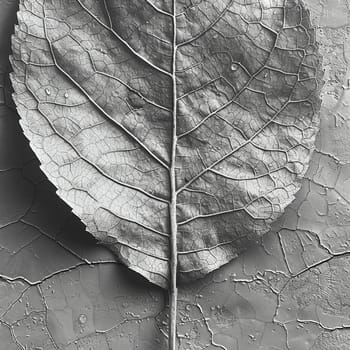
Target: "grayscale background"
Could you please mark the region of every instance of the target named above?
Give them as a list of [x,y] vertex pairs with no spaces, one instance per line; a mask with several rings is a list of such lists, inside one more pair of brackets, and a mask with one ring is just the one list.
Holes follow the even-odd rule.
[[[341,350],[350,348],[350,2],[346,0],[306,0],[314,24],[318,26],[317,33],[321,53],[324,57],[325,81],[321,114],[321,128],[310,168],[296,199],[260,244],[250,247],[241,257],[202,280],[180,289],[178,330],[181,350]],[[97,244],[85,231],[84,227],[65,204],[56,196],[54,187],[45,178],[19,127],[18,118],[11,97],[11,89],[8,77],[9,68],[10,38],[14,26],[17,0],[0,0],[0,350],[64,350],[136,350],[166,350],[165,334],[167,325],[166,293],[119,264],[108,250]]]

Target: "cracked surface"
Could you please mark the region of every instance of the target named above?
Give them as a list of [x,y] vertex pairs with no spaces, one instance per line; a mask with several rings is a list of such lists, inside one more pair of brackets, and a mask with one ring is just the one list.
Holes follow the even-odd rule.
[[[307,12],[297,0],[240,2],[231,0],[219,1],[200,1],[190,6],[186,1],[175,1],[176,9],[169,12],[148,1],[82,0],[71,1],[69,8],[62,2],[47,0],[35,1],[21,0],[18,22],[12,44],[12,56],[14,96],[24,132],[41,163],[41,168],[58,190],[57,194],[67,202],[93,235],[115,252],[119,260],[154,283],[167,289],[170,275],[177,274],[180,282],[199,278],[237,257],[244,248],[267,232],[300,188],[300,181],[307,168],[319,122],[319,95],[322,75],[314,31]],[[169,236],[175,237],[177,253],[177,270],[172,273],[172,251],[169,247]]]
[[[329,0],[322,3],[307,1],[314,23],[318,25],[317,34],[324,59],[325,79],[320,130],[310,167],[295,200],[273,227],[271,231],[233,262],[203,279],[181,288],[179,292],[178,341],[180,350],[342,350],[350,347],[349,318],[350,295],[349,291],[350,177],[349,113],[350,15],[347,2]],[[70,213],[70,209],[55,195],[55,189],[43,175],[21,132],[11,99],[7,72],[10,35],[17,5],[17,1],[3,1],[0,6],[1,45],[0,118],[0,226],[0,350],[7,350],[91,350],[147,350],[166,350],[167,320],[166,295],[162,290],[145,281],[116,262],[108,250],[100,246],[84,232],[84,226]],[[168,11],[163,1],[154,1],[149,3]]]

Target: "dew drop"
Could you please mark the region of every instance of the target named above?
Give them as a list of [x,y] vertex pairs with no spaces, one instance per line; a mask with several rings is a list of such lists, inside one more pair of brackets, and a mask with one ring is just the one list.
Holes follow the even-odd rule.
[[254,341],[256,340],[255,336],[253,334],[249,334],[249,338]]
[[87,316],[85,314],[81,314],[78,319],[79,323],[81,324],[85,324],[87,321]]
[[186,308],[185,306],[186,311],[190,311],[191,310],[191,306],[190,305],[186,305]]
[[64,97],[67,99],[69,96],[68,92],[65,92]]
[[45,91],[45,93],[49,96],[51,93],[50,89],[48,88],[46,88]]
[[232,64],[231,67],[231,71],[237,71],[238,69],[238,65],[236,64]]

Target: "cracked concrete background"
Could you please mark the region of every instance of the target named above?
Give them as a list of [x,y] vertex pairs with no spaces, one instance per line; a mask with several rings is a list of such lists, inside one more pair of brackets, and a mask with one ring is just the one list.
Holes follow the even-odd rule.
[[[325,80],[320,132],[310,168],[296,199],[268,235],[239,258],[202,280],[180,289],[178,317],[179,349],[184,350],[337,350],[350,348],[350,106],[350,3],[345,0],[306,1],[317,30],[321,53],[324,57]],[[140,350],[166,349],[167,319],[166,294],[116,262],[111,253],[87,235],[82,224],[56,195],[54,187],[44,177],[18,125],[18,118],[10,96],[11,90],[7,74],[9,70],[10,35],[15,21],[17,1],[3,0],[0,4],[0,104],[0,350],[34,349],[39,350],[107,350],[111,349]]]

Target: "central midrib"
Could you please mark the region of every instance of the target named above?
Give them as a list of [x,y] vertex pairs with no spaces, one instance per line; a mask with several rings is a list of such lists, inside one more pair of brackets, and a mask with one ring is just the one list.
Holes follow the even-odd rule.
[[177,297],[177,263],[178,265],[177,256],[177,223],[176,218],[177,196],[175,175],[176,159],[177,133],[177,96],[176,73],[177,34],[176,33],[176,0],[173,0],[173,8],[172,19],[173,23],[172,62],[172,118],[173,122],[172,129],[172,139],[171,158],[169,174],[170,178],[170,204],[169,208],[170,222],[170,252],[169,275],[170,279],[169,288],[169,350],[176,350],[176,342],[177,338],[176,333]]

